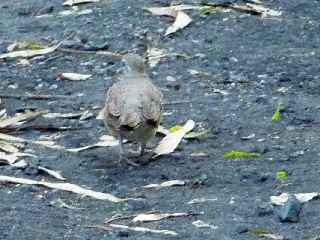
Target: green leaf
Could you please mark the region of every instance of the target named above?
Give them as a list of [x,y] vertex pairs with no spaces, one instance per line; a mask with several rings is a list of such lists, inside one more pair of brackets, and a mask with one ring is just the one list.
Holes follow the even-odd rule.
[[262,156],[258,153],[252,152],[248,152],[236,150],[235,150],[228,152],[224,153],[224,158],[227,159],[246,158],[258,157]]
[[288,177],[288,173],[284,170],[281,170],[277,172],[276,175],[276,179],[280,181],[284,180]]
[[283,105],[280,103],[280,105],[279,103],[275,112],[272,117],[272,122],[279,122],[281,119],[281,113],[284,109]]
[[170,133],[173,133],[179,130],[184,126],[181,125],[176,125],[174,126],[169,129]]

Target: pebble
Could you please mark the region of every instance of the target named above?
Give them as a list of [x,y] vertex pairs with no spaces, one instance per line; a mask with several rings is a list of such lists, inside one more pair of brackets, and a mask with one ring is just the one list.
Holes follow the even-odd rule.
[[298,222],[299,220],[299,216],[301,209],[302,205],[301,204],[296,198],[294,195],[289,195],[287,202],[278,209],[277,214],[282,222]]
[[242,234],[248,232],[249,230],[248,226],[241,224],[237,225],[235,228],[235,232],[239,234]]
[[25,174],[31,176],[35,176],[39,175],[39,171],[37,167],[30,166],[26,168],[25,167],[24,172]]
[[262,203],[259,205],[258,206],[256,210],[256,214],[258,217],[262,217],[272,215],[273,213],[273,208],[271,204],[267,203]]

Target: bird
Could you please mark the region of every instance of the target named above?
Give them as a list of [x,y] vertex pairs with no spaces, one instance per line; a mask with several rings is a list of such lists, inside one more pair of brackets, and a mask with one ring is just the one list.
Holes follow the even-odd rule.
[[147,73],[146,72],[144,60],[140,55],[131,53],[124,55],[122,59],[126,67],[125,71],[119,76],[117,81],[107,90],[106,99],[103,114],[103,119],[106,127],[112,135],[119,140],[119,162],[122,163],[124,158],[129,165],[137,166],[138,164],[130,160],[125,154],[123,143],[124,143],[124,139],[140,144],[140,155],[141,157],[144,153],[146,145],[154,136],[159,125],[162,113],[162,103],[163,95],[159,89],[152,83]]

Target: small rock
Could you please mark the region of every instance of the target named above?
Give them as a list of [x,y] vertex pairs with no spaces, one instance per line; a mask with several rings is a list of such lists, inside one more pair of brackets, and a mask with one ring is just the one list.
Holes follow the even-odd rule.
[[176,80],[172,81],[171,80],[169,81],[168,79],[168,84],[167,82],[166,87],[170,89],[171,88],[175,90],[179,90],[181,88],[181,84],[177,81]]
[[25,167],[24,172],[25,174],[31,176],[35,176],[39,175],[39,171],[37,167],[30,166],[26,168]]
[[241,225],[237,225],[235,228],[235,232],[239,234],[241,234],[245,233],[249,231],[249,228],[245,225],[239,224]]
[[129,231],[127,230],[121,230],[116,234],[120,237],[129,237]]
[[298,222],[299,220],[299,214],[301,210],[301,204],[296,198],[294,195],[289,195],[289,197],[286,203],[280,207],[277,213],[277,214],[282,222]]
[[267,203],[263,203],[261,204],[257,207],[256,212],[257,216],[261,217],[266,216],[272,215],[273,213],[273,208],[271,204]]

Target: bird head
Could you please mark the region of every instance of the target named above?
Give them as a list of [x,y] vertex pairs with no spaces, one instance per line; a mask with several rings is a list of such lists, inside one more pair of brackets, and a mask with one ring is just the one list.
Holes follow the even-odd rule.
[[132,54],[130,53],[125,55],[122,60],[124,61],[128,70],[128,71],[140,73],[143,73],[145,69],[145,66],[144,59],[140,56],[136,54]]

